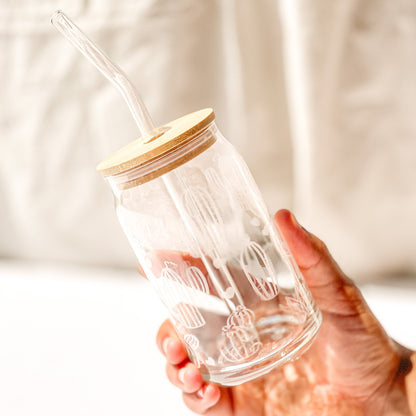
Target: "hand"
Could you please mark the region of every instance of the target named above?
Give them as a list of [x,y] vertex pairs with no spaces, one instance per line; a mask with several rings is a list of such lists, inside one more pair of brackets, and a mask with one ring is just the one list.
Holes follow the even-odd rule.
[[226,388],[204,382],[196,366],[189,361],[185,350],[169,321],[163,323],[157,336],[157,344],[167,360],[166,372],[169,380],[183,391],[184,402],[194,412],[211,416],[296,416],[303,415],[356,416],[411,415],[406,396],[405,376],[410,370],[410,352],[392,342],[369,309],[356,286],[346,277],[332,258],[324,244],[317,238],[302,228],[289,211],[283,210],[276,213],[275,220],[295,259],[323,316],[322,326],[312,347],[298,360],[270,373],[263,378],[232,388]]

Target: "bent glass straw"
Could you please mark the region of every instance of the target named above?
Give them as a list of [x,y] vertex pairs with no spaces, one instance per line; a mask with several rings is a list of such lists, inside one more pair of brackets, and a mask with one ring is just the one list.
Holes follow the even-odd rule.
[[121,69],[115,64],[65,15],[62,11],[58,10],[51,17],[51,24],[63,35],[116,87],[123,97],[127,104],[139,129],[142,136],[149,134],[154,128],[152,120],[147,110],[136,89]]

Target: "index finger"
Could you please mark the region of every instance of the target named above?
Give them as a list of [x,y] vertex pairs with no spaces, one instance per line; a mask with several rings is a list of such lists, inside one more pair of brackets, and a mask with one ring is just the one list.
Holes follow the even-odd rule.
[[159,330],[156,337],[156,342],[159,349],[163,355],[165,355],[168,360],[171,364],[178,364],[182,362],[188,358],[187,352],[183,344],[179,339],[177,334],[172,324],[169,320],[164,321]]

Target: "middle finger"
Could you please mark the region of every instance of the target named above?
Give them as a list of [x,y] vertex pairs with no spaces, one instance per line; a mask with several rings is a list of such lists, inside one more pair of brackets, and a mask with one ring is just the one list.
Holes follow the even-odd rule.
[[178,366],[167,363],[166,366],[166,373],[169,380],[172,384],[179,388],[186,393],[195,393],[201,388],[203,384],[203,380],[200,372],[196,366],[192,362],[188,362],[181,366]]

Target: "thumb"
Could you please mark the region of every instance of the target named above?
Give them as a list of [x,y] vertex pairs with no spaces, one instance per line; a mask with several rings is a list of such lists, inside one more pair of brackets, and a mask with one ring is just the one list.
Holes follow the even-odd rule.
[[345,315],[361,313],[365,303],[358,289],[345,275],[334,260],[323,242],[300,226],[293,214],[286,210],[281,210],[276,213],[275,218],[276,223],[296,263],[304,278],[319,309],[323,312]]

